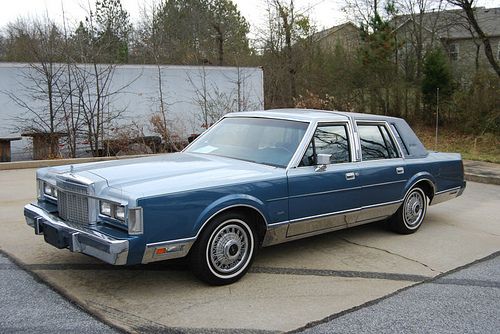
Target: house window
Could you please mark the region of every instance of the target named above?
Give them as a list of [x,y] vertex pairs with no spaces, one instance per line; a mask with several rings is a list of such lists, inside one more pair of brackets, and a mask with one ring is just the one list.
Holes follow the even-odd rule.
[[459,57],[459,45],[456,43],[453,43],[449,44],[449,56],[451,61],[458,61]]

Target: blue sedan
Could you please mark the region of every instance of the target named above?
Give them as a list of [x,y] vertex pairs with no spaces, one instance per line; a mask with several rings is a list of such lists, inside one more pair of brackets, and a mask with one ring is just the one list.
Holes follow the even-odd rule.
[[460,196],[465,188],[462,160],[459,154],[428,152],[405,121],[399,118],[363,114],[296,109],[282,109],[268,111],[229,113],[188,146],[183,152],[133,159],[44,168],[37,171],[38,201],[25,206],[24,213],[27,223],[50,244],[58,248],[86,254],[116,265],[127,265],[187,257],[195,276],[211,284],[218,285],[233,283],[247,272],[258,248],[385,219],[395,232],[405,234],[415,233],[423,223],[427,207]]

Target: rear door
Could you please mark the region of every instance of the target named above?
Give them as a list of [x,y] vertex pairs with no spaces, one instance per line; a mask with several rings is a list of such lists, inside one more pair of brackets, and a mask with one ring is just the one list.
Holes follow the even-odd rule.
[[359,179],[362,185],[361,197],[362,209],[357,218],[356,224],[360,224],[376,220],[383,219],[395,213],[402,200],[401,196],[402,190],[407,181],[406,164],[400,149],[390,129],[389,125],[385,122],[361,121],[357,121],[356,123],[361,149],[361,161],[359,164]]

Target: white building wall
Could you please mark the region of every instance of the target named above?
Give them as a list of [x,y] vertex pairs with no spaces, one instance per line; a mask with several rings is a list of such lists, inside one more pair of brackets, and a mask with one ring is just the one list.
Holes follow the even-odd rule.
[[[193,133],[203,132],[204,117],[200,103],[203,93],[209,102],[216,106],[212,109],[220,110],[220,115],[211,115],[210,124],[226,112],[242,110],[260,110],[264,109],[263,72],[261,68],[247,68],[200,66],[179,66],[163,65],[161,69],[163,96],[167,106],[167,117],[173,130],[184,139]],[[114,71],[109,92],[120,91],[109,99],[110,110],[125,110],[120,118],[107,126],[105,137],[112,137],[112,129],[134,122],[137,126],[142,127],[146,135],[151,134],[150,118],[154,112],[159,111],[158,68],[153,65],[118,65]],[[28,64],[0,63],[0,137],[19,136],[27,123],[20,120],[35,116],[13,100],[11,96],[16,96],[30,107],[39,110],[47,104],[45,100],[37,100],[29,91],[35,83],[27,77],[33,76],[33,70]],[[22,140],[12,142],[12,161],[31,159],[30,139],[24,137]],[[83,154],[88,148],[82,143],[79,151]]]

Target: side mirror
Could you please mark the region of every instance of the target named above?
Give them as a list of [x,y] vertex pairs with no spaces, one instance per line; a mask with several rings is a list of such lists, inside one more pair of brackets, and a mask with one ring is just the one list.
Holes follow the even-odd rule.
[[317,154],[316,161],[317,159],[317,165],[318,165],[315,170],[317,172],[321,172],[325,170],[327,165],[330,164],[331,154]]

